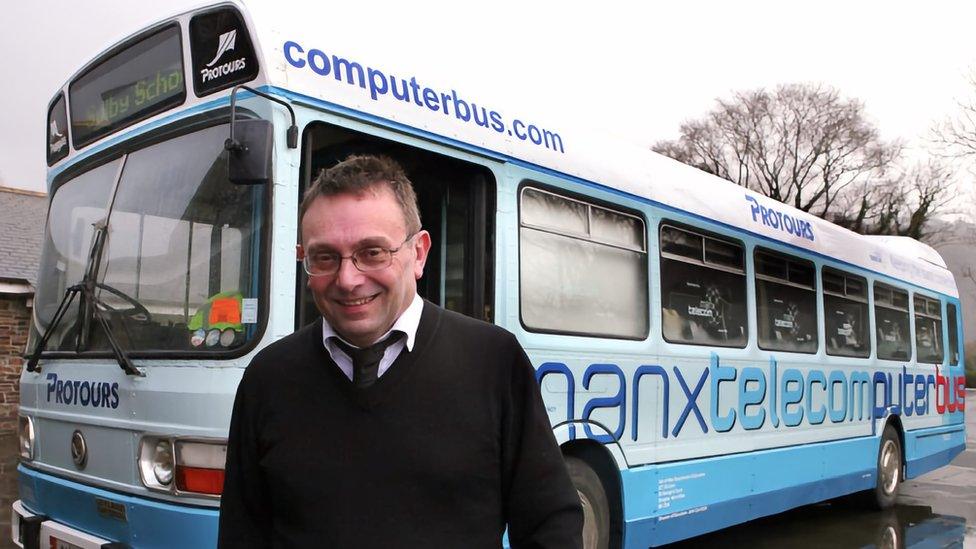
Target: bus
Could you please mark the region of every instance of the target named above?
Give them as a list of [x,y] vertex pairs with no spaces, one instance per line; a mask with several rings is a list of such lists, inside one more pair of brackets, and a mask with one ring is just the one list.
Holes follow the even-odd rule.
[[385,154],[401,163],[416,187],[423,223],[434,241],[419,293],[434,304],[502,326],[516,335],[534,364],[549,418],[584,508],[586,548],[657,546],[814,502],[859,492],[879,507],[892,506],[900,483],[949,463],[965,446],[961,306],[955,281],[940,256],[926,245],[905,238],[860,236],[801,211],[646,150],[621,144],[496,103],[490,92],[468,89],[435,61],[389,62],[389,44],[371,39],[333,44],[314,13],[299,17],[278,6],[234,0],[175,14],[132,34],[79,68],[52,97],[46,121],[49,203],[28,358],[21,377],[19,498],[12,506],[12,539],[20,547],[214,547],[230,413],[240,376],[258,350],[318,317],[295,253],[299,201],[315,174],[354,153]]

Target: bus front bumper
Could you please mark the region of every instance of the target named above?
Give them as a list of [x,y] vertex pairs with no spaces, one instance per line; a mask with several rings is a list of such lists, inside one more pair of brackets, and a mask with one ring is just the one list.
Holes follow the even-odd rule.
[[191,547],[216,547],[219,509],[175,504],[109,491],[37,471],[19,464],[18,473],[20,498],[12,507],[11,538],[19,546],[34,549],[33,540],[37,540],[41,548],[98,548],[115,549],[125,547],[156,548]]

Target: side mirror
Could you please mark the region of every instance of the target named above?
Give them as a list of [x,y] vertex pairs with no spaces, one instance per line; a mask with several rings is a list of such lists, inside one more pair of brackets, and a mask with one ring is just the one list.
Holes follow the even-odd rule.
[[225,148],[228,152],[228,174],[231,182],[238,185],[256,185],[269,183],[272,178],[273,125],[270,121],[261,119],[235,120],[232,137],[225,141]]

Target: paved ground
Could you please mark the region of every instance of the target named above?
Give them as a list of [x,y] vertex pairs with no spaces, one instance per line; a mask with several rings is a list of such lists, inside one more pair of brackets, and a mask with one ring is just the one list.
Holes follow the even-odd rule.
[[967,449],[955,459],[950,465],[905,483],[898,502],[907,505],[924,505],[931,506],[933,513],[964,518],[966,526],[965,546],[976,548],[976,389],[967,389],[966,408]]
[[[745,524],[680,544],[684,547],[715,546],[728,547],[792,547],[894,547],[963,547],[976,549],[976,391],[970,389],[967,394],[967,449],[948,466],[905,483],[897,506],[892,511],[883,513],[866,511],[846,501],[826,503],[810,506]],[[0,435],[0,549],[15,547],[10,540],[10,507],[16,496],[17,435]]]

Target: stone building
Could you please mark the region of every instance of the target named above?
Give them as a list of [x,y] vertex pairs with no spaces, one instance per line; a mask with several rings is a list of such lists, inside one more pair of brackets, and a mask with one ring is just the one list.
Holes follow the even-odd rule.
[[0,187],[0,433],[15,432],[19,395],[19,378],[24,361],[23,356],[26,348],[47,208],[46,194]]

